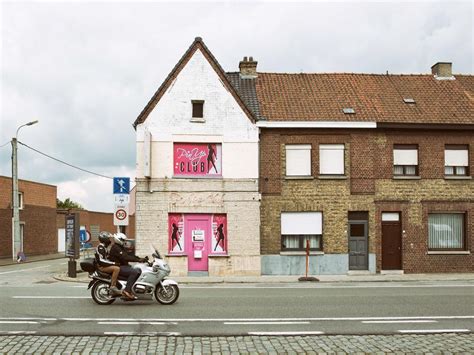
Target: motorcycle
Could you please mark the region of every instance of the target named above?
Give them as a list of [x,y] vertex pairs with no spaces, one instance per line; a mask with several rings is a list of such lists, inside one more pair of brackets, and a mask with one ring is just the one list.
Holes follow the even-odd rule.
[[[171,272],[169,265],[164,261],[156,248],[153,248],[153,262],[147,261],[144,263],[137,263],[132,267],[140,269],[141,272],[139,277],[132,287],[132,290],[137,297],[137,300],[150,300],[154,297],[160,304],[170,305],[176,302],[179,296],[179,288],[177,282],[166,278]],[[80,262],[81,269],[89,273],[89,277],[92,278],[88,286],[91,291],[91,295],[94,301],[100,305],[107,305],[112,304],[118,297],[125,301],[134,301],[124,297],[113,295],[110,290],[111,274],[101,272],[97,267],[94,259],[90,258]],[[124,290],[126,285],[126,278],[119,275],[117,286],[118,290]]]

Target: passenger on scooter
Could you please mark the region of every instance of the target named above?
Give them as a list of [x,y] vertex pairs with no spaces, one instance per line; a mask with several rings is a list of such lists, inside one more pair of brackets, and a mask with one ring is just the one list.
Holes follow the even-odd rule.
[[131,255],[127,253],[124,247],[124,243],[126,239],[125,234],[121,233],[116,233],[114,236],[114,243],[113,243],[109,253],[110,260],[114,261],[120,265],[120,275],[127,277],[127,281],[125,289],[123,292],[123,295],[132,300],[137,298],[132,292],[132,287],[135,282],[138,278],[140,274],[140,270],[136,269],[132,267],[127,263],[132,262],[144,262],[147,260],[144,258],[140,258],[134,255]]
[[114,236],[110,233],[105,231],[101,231],[98,237],[100,244],[96,247],[95,258],[98,269],[102,272],[112,274],[110,291],[113,296],[121,295],[121,291],[116,287],[118,276],[119,276],[120,268],[115,262],[109,260],[108,255],[107,247],[111,244],[111,240]]

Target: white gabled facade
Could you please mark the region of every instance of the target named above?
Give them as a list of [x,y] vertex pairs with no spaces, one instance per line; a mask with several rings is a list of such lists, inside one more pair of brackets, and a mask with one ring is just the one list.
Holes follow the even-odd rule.
[[[148,253],[148,244],[155,244],[166,254],[174,274],[183,275],[191,274],[226,275],[260,275],[260,206],[258,188],[259,131],[255,123],[232,93],[232,88],[223,81],[205,48],[200,41],[195,41],[183,59],[184,66],[175,71],[155,105],[144,120],[136,125],[137,163],[136,212],[136,239],[137,253]],[[198,152],[208,151],[211,146],[218,152],[215,160],[220,176],[178,176],[175,169],[191,152],[194,146]],[[192,100],[204,101],[203,119],[192,119]],[[209,171],[214,172],[210,159],[203,156],[198,161],[201,166],[211,167]],[[150,140],[150,145],[144,143],[146,135]],[[144,168],[149,163],[149,169]]]

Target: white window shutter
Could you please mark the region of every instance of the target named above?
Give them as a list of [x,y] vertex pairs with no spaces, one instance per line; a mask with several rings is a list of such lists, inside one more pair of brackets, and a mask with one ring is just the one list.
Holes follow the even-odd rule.
[[281,235],[322,235],[322,212],[281,212]]
[[344,175],[344,144],[319,144],[320,160],[320,174]]
[[418,150],[416,149],[394,149],[393,152],[393,164],[396,165],[418,165]]
[[446,149],[445,152],[445,166],[468,166],[468,149],[462,150]]
[[311,176],[311,145],[286,145],[286,176]]

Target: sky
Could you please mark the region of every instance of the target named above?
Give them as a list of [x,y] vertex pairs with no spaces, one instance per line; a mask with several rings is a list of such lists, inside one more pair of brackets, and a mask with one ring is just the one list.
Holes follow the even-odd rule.
[[[453,73],[473,74],[473,52],[474,14],[472,1],[336,1],[288,2],[228,1],[200,2],[54,1],[1,1],[0,6],[0,76],[0,175],[11,177],[11,140],[19,126],[30,121],[39,120],[38,124],[21,128],[18,137],[19,141],[60,160],[107,177],[126,176],[135,179],[135,133],[132,124],[143,108],[196,37],[200,36],[226,71],[238,71],[238,63],[245,56],[254,56],[260,72],[316,73],[331,72],[380,73],[430,73],[430,66],[439,61],[453,62]],[[18,152],[19,178],[56,185],[59,199],[70,198],[92,211],[113,212],[112,180],[71,168],[20,145]]]

